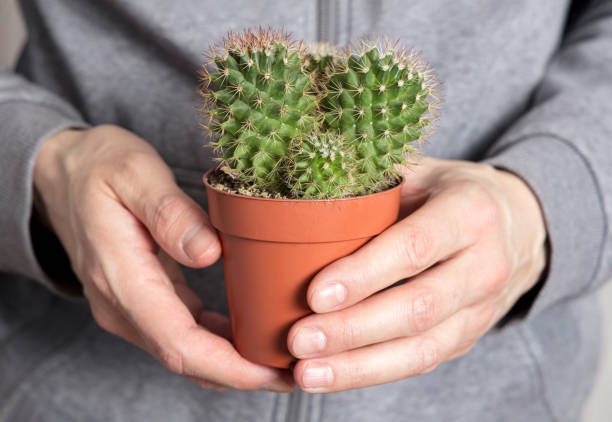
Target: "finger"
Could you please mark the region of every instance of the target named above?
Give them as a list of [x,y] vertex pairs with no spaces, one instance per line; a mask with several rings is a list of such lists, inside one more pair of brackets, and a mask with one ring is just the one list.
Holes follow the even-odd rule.
[[[175,290],[175,285],[168,277],[151,242],[139,227],[129,210],[119,206],[107,205],[98,213],[94,213],[88,226],[88,236],[98,239],[93,245],[93,253],[103,272],[108,285],[106,293],[123,315],[138,331],[147,345],[143,348],[159,359],[169,370],[182,375],[196,377],[244,390],[251,390],[275,388],[293,389],[293,382],[289,383],[283,371],[250,362],[240,356],[231,343],[226,339],[218,336],[199,325],[188,308],[178,296]],[[121,223],[122,230],[108,230],[108,219]]]
[[190,267],[204,267],[212,264],[220,257],[221,249],[216,233],[204,211],[176,185],[173,175],[161,159],[146,155],[144,158],[133,159],[123,172],[118,172],[111,181],[112,187],[122,202],[147,228],[157,243],[177,261]]
[[460,311],[453,318],[457,317],[463,322],[459,337],[459,341],[454,351],[450,353],[446,360],[452,360],[464,355],[470,351],[476,344],[501,318],[508,310],[502,300],[493,300],[471,306]]
[[424,156],[421,156],[416,158],[412,165],[398,165],[397,169],[403,177],[403,181],[401,191],[401,203],[399,216],[402,220],[421,206],[431,194],[431,189],[433,185],[432,180],[437,171],[446,166],[446,161]]
[[138,330],[134,326],[117,308],[116,303],[113,302],[114,298],[108,291],[101,291],[96,283],[91,280],[87,280],[88,282],[83,282],[83,292],[89,303],[93,318],[97,325],[105,331],[123,339],[152,354],[153,352]]
[[176,261],[161,249],[157,254],[159,260],[168,277],[173,284],[174,289],[177,295],[185,305],[196,320],[203,308],[203,302],[187,284],[185,277]]
[[463,308],[471,305],[480,296],[467,287],[471,280],[473,261],[462,256],[449,260],[425,272],[408,282],[393,288],[386,290],[345,309],[327,313],[310,315],[295,323],[288,333],[288,346],[291,353],[298,358],[307,358],[334,354],[340,352],[401,337],[412,336],[426,331],[441,323]]
[[449,189],[432,196],[425,204],[411,215],[385,231],[356,252],[331,264],[318,273],[310,283],[307,294],[308,302],[314,312],[326,312],[347,307],[394,283],[399,280],[416,275],[442,260],[473,244],[477,239],[477,231],[470,222],[470,216],[472,205],[455,190]]
[[472,350],[476,343],[475,341],[471,341],[463,344],[458,347],[457,350],[448,357],[448,361],[453,360],[465,355]]
[[[97,323],[101,328],[110,333],[119,337],[152,354],[154,353],[150,346],[143,338],[135,327],[114,308],[98,293],[96,294],[88,293],[88,298],[92,304],[92,312]],[[225,317],[214,312],[201,311],[200,315],[204,325],[214,333],[231,337],[231,330],[229,330],[229,320]],[[294,381],[286,374],[282,374],[280,381],[274,381],[261,387],[269,391],[281,393],[293,391]],[[194,376],[188,376],[186,377],[201,387],[207,389],[212,389],[220,392],[224,392],[230,390],[228,386],[224,384],[210,381]]]
[[196,319],[203,310],[203,304],[201,299],[196,295],[194,291],[185,284],[174,284],[174,291],[178,297],[188,309],[194,319]]
[[[413,278],[405,283],[378,293],[350,307],[332,312],[310,315],[296,322],[288,334],[288,347],[292,354],[299,358],[327,355],[404,336],[410,336],[424,332],[441,323],[461,310],[481,304],[496,303],[506,296],[503,287],[507,280],[508,270],[503,268],[503,259],[493,251],[485,252],[478,245],[466,249],[455,256]],[[503,310],[505,305],[496,305],[494,308]],[[474,328],[479,325],[475,321]]]
[[217,335],[225,338],[232,342],[233,337],[232,334],[231,325],[229,319],[225,316],[216,312],[210,311],[206,311],[202,310],[196,318],[199,324],[207,328],[213,333]]
[[[151,353],[153,352],[140,333],[128,319],[124,317],[114,304],[99,291],[93,283],[87,283],[84,287],[84,293],[88,300],[91,308],[94,319],[101,328],[110,333],[124,339],[141,348]],[[176,293],[193,315],[199,315],[202,310],[202,302],[187,286],[180,272],[180,277],[175,273],[173,278],[179,280],[178,290],[175,285]],[[176,271],[178,267],[175,262],[161,251],[158,255],[164,262],[163,267],[166,271],[171,270],[171,273]],[[175,268],[171,268],[173,263]]]
[[332,392],[383,384],[430,372],[454,353],[461,341],[460,337],[463,321],[457,317],[453,317],[425,334],[413,337],[405,337],[341,353],[323,358],[299,360],[294,370],[294,376],[299,387],[303,390],[311,393]]
[[98,291],[94,288],[89,288],[85,287],[84,293],[90,304],[92,315],[97,325],[105,331],[121,338],[151,353],[146,343],[136,328]]
[[162,249],[160,249],[157,254],[158,258],[170,280],[175,284],[186,284],[186,280],[184,275],[182,271],[177,263],[167,252]]
[[273,385],[282,386],[287,389],[292,387],[284,382],[281,371],[252,363],[241,357],[229,341],[214,334],[198,325],[190,311],[176,294],[170,281],[164,279],[165,274],[155,256],[151,254],[150,260],[143,256],[139,262],[132,259],[130,265],[122,267],[114,277],[122,281],[116,290],[117,298],[129,320],[138,328],[157,356],[167,368],[176,373],[201,378],[243,390],[265,389]]
[[176,294],[189,310],[195,319],[199,315],[203,308],[203,302],[188,285],[184,276],[179,266],[173,258],[168,255],[165,251],[160,250],[157,255],[162,267],[173,285]]
[[124,230],[114,231],[103,230],[105,219],[92,218],[90,229],[101,234],[95,248],[96,260],[104,270],[104,275],[117,307],[137,329],[147,344],[147,349],[169,369],[178,374],[193,376],[244,390],[264,389],[272,385],[279,385],[289,389],[294,387],[285,382],[282,371],[250,362],[241,357],[229,341],[212,333],[198,324],[189,309],[178,296],[175,290],[175,284],[171,282],[150,243],[143,240],[143,234],[134,228],[129,228],[130,214],[125,208],[110,207],[105,214],[113,217],[113,221],[123,221]]
[[189,377],[186,377],[199,386],[205,389],[212,389],[220,392],[224,392],[229,390],[229,387],[225,385],[198,378],[187,376]]

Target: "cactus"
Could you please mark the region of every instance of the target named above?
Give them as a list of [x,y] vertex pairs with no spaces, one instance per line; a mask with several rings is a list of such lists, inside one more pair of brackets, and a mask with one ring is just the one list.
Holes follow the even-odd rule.
[[201,91],[207,100],[206,112],[210,119],[206,126],[216,139],[210,143],[221,153],[221,167],[235,179],[294,198],[328,199],[365,194],[384,189],[397,182],[397,164],[406,164],[406,156],[417,153],[417,143],[425,137],[434,117],[437,100],[435,93],[436,83],[428,69],[416,56],[385,41],[380,47],[373,43],[363,43],[356,54],[350,48],[340,51],[327,44],[305,44],[292,41],[289,35],[277,31],[259,29],[229,34],[222,42],[211,49],[209,65],[214,63],[216,69],[210,71],[208,65],[203,66]]
[[[317,83],[322,81],[331,67],[336,65],[340,59],[342,53],[333,45],[326,42],[308,42],[303,44],[305,50],[304,61],[304,65],[305,69],[313,74],[315,86],[317,88]],[[323,93],[325,92],[324,87],[318,86],[323,89]]]
[[[257,30],[236,34],[230,33],[221,44],[213,48],[211,57],[217,68],[216,72],[210,73],[203,68],[204,93],[207,97],[210,105],[209,114],[213,123],[207,128],[219,138],[212,145],[223,151],[223,162],[231,169],[234,176],[246,182],[279,190],[281,186],[280,161],[286,156],[288,147],[292,139],[315,129],[317,115],[314,111],[317,106],[316,96],[310,90],[312,86],[312,73],[303,68],[304,53],[299,43],[292,42],[288,35],[274,31]],[[217,90],[207,90],[209,83],[213,84]]]
[[327,71],[322,83],[328,88],[320,107],[324,113],[326,129],[342,134],[347,141],[355,145],[358,171],[357,180],[359,186],[365,186],[366,192],[386,187],[397,176],[396,164],[406,164],[405,156],[416,153],[415,142],[424,139],[423,129],[432,123],[424,114],[429,111],[431,117],[435,117],[436,98],[433,92],[436,84],[431,74],[416,56],[384,41],[381,48],[372,43],[363,42],[358,54],[353,54],[349,51],[341,61],[333,63]]
[[354,168],[355,159],[350,146],[341,135],[330,132],[328,133],[312,133],[294,139],[290,147],[287,162],[289,167],[285,169],[287,176],[286,183],[293,197],[298,197],[306,199],[339,198],[352,195],[355,191]]

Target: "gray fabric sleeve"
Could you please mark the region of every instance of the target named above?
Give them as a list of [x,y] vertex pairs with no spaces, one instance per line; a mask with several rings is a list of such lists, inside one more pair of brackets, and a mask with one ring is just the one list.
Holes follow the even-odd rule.
[[549,266],[546,277],[529,311],[529,317],[555,304],[586,293],[599,286],[611,276],[611,238],[608,227],[612,208],[612,70],[612,1],[593,1],[568,30],[558,51],[552,60],[533,98],[533,104],[529,111],[505,133],[489,152],[485,161],[497,167],[508,170],[523,178],[539,198],[546,222],[550,247]]
[[30,229],[33,195],[33,169],[37,152],[41,144],[50,136],[64,129],[71,128],[86,128],[87,125],[77,111],[62,99],[30,83],[16,74],[6,71],[0,71],[0,143],[2,150],[0,157],[0,240],[0,272],[20,273],[41,282],[59,293],[66,294],[60,287],[62,283],[53,282],[41,266],[36,257]]

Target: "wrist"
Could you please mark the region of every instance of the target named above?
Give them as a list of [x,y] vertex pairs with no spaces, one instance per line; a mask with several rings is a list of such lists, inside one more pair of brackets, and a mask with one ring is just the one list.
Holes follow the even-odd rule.
[[67,151],[74,145],[83,134],[84,130],[67,129],[53,135],[43,142],[40,147],[34,164],[33,181],[33,213],[34,217],[49,228],[51,227],[49,216],[47,212],[47,199],[57,194],[57,187],[64,175],[64,170],[63,161]]
[[543,210],[538,197],[527,182],[515,173],[501,169],[497,169],[501,182],[505,189],[508,207],[511,217],[512,229],[514,233],[516,248],[522,250],[522,254],[530,264],[527,270],[529,274],[525,279],[528,283],[523,289],[523,293],[527,291],[537,283],[546,267],[548,258],[547,247],[547,230]]

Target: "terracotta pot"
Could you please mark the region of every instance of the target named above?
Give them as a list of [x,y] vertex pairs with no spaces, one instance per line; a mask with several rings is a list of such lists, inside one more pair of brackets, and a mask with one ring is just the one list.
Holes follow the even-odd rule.
[[353,252],[395,222],[398,217],[400,201],[400,186],[378,193],[360,197],[332,200],[287,200],[259,198],[227,193],[212,187],[207,180],[209,172],[204,175],[210,220],[219,233],[222,245],[223,266],[232,330],[236,348],[247,359],[262,364],[286,369],[294,359],[289,353],[286,343],[288,331],[295,321],[311,313],[306,300],[308,283],[317,272],[330,263]]

